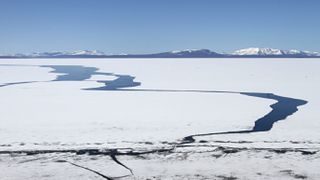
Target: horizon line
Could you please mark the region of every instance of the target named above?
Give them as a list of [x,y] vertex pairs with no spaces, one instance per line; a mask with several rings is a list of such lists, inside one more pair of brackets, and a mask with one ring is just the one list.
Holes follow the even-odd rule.
[[[34,51],[27,53],[19,53],[21,52],[13,53],[4,53],[0,54],[0,56],[20,56],[18,55],[25,56],[31,56],[36,54],[47,53],[81,53],[79,52],[97,53],[94,55],[107,56],[117,56],[138,55],[150,55],[164,53],[172,53],[202,51],[208,51],[212,53],[215,53],[223,55],[232,55],[238,51],[243,50],[255,49],[262,50],[269,50],[288,51],[297,51],[309,53],[316,53],[320,54],[319,51],[302,50],[298,49],[284,49],[269,47],[249,47],[245,48],[240,48],[235,50],[231,52],[224,52],[226,51],[221,52],[209,49],[210,48],[191,48],[171,50],[155,52],[145,53],[117,53],[119,54],[113,53],[105,53],[105,51],[94,49],[88,49],[68,50],[63,50],[43,51]],[[86,55],[84,54],[73,54],[76,55]]]

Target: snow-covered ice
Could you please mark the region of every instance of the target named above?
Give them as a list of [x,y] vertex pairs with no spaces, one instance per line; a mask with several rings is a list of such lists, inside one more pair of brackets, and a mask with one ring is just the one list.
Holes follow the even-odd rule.
[[[148,154],[143,157],[123,156],[118,158],[125,164],[132,168],[136,175],[124,177],[130,179],[134,177],[144,179],[152,177],[163,179],[180,179],[184,178],[195,179],[208,178],[219,179],[235,177],[242,179],[270,178],[274,177],[287,179],[305,176],[312,179],[320,176],[314,170],[320,167],[319,154],[320,144],[320,128],[318,110],[320,106],[320,84],[319,59],[22,59],[18,60],[9,59],[0,61],[0,138],[0,167],[5,170],[0,176],[6,179],[59,179],[63,177],[67,179],[91,178],[98,177],[93,173],[87,177],[87,171],[79,168],[73,173],[74,166],[70,165],[67,170],[54,160],[61,159],[98,169],[104,166],[113,167],[114,171],[102,170],[113,177],[128,173],[125,169],[103,155],[93,156],[80,156],[70,153],[59,153],[37,154],[33,156],[14,155],[6,152],[20,151],[61,150],[133,148],[145,151],[172,147],[182,142],[184,137],[195,134],[232,131],[249,130],[254,126],[255,121],[269,113],[276,100],[248,96],[237,93],[228,93],[222,91],[243,92],[271,93],[281,96],[304,100],[309,103],[298,107],[298,111],[284,120],[275,123],[270,131],[262,132],[205,136],[194,137],[197,142],[185,144],[191,147],[185,147],[181,144],[172,151],[161,154]],[[93,67],[99,72],[87,79],[76,81],[54,81],[60,73],[54,73],[51,67],[55,65]],[[118,77],[102,74],[109,73],[134,77],[134,81],[142,84],[138,86],[124,88],[120,91],[98,90],[91,89],[105,85],[99,81],[112,81]],[[249,162],[256,162],[261,168],[250,168]],[[304,151],[311,152],[311,156],[301,155]],[[284,149],[287,153],[279,154],[277,149]],[[14,175],[16,170],[21,171],[24,175]],[[228,147],[232,153],[226,157],[220,154],[229,154]],[[272,163],[269,167],[260,162]],[[48,166],[41,171],[41,164]],[[228,164],[236,162],[228,168]],[[241,170],[236,168],[247,166]],[[24,169],[30,167],[30,172]]]

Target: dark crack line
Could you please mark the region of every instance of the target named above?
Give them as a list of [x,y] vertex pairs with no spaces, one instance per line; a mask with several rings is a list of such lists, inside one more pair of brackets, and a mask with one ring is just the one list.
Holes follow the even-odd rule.
[[71,161],[63,160],[58,160],[54,162],[57,162],[61,163],[65,162],[77,167],[87,170],[96,174],[104,178],[104,179],[111,180],[118,179],[130,176],[132,175],[127,175],[116,177],[110,177],[103,174],[97,171],[87,167],[79,165],[75,163],[69,162]]
[[[176,148],[174,147],[170,148],[160,148],[151,150],[143,151],[135,151],[131,149],[133,148],[121,148],[114,149],[107,149],[102,150],[98,149],[82,149],[76,150],[72,149],[58,150],[27,150],[9,151],[11,150],[5,151],[0,151],[0,154],[16,154],[35,155],[42,154],[61,153],[72,153],[78,155],[86,155],[84,154],[91,155],[102,155],[111,156],[113,153],[114,157],[115,155],[119,156],[121,155],[134,156],[150,154],[157,153],[171,152]],[[125,149],[128,151],[122,152],[118,151],[120,150],[121,149]]]
[[63,160],[59,160],[55,162],[66,162],[74,166],[87,170],[96,174],[104,178],[105,179],[110,180],[114,180],[114,179],[99,172],[94,170],[87,167],[82,166],[71,162],[69,161]]
[[23,84],[27,84],[41,82],[39,81],[24,81],[22,82],[17,82],[9,83],[1,84],[0,87],[4,87],[9,86]]
[[103,174],[95,170],[91,169],[87,167],[82,166],[68,161],[65,161],[68,163],[77,167],[90,171],[106,179],[111,180],[118,179],[130,176],[132,175],[127,175],[116,177],[110,177]]
[[112,158],[115,161],[130,170],[131,174],[122,176],[115,177],[111,177],[103,174],[97,171],[87,167],[76,164],[66,160],[57,160],[54,162],[63,163],[68,163],[74,166],[87,170],[96,174],[108,180],[120,179],[123,178],[128,177],[133,175],[133,174],[130,168],[127,167],[117,160]]
[[[172,151],[180,148],[197,147],[198,147],[219,148],[216,150],[223,149],[231,149],[250,150],[271,151],[275,151],[284,150],[290,152],[306,152],[311,150],[316,153],[320,151],[319,148],[244,148],[228,146],[224,146],[211,144],[178,144],[173,147],[175,148],[167,149],[160,149],[162,148],[151,150],[153,151],[146,151],[134,152],[130,151],[126,152],[120,152],[114,153],[114,156],[118,155],[127,156],[135,156],[151,154],[168,152],[169,153],[177,153],[177,152]],[[0,154],[11,154],[11,155],[15,154],[36,155],[42,154],[59,153],[72,153],[78,155],[85,155],[83,154],[78,154],[79,151],[71,150],[66,150],[62,151],[56,150],[49,150],[45,151],[43,150],[38,150],[30,151],[32,150],[27,150],[25,151],[0,151]],[[99,151],[99,149],[95,149],[98,151],[93,154],[89,154],[89,152],[93,150],[91,149],[84,149],[80,150],[83,152],[87,152],[87,156],[95,156],[100,155],[111,156],[111,154],[110,153],[106,153],[102,151]],[[54,162],[68,162],[65,160],[57,160]]]
[[[56,150],[38,150],[30,151],[32,150],[20,151],[0,151],[0,154],[17,154],[36,155],[40,154],[61,153],[72,153],[78,155],[82,155],[86,154],[90,156],[95,156],[99,155],[112,156],[116,157],[117,156],[135,156],[151,154],[168,152],[169,153],[178,153],[173,151],[173,150],[181,148],[195,147],[199,147],[218,148],[217,150],[226,149],[250,150],[268,151],[275,152],[276,152],[284,150],[288,152],[306,152],[310,150],[313,150],[313,152],[319,152],[318,148],[242,148],[229,146],[213,145],[215,144],[210,145],[204,144],[176,144],[175,146],[169,149],[161,149],[161,148],[148,151],[133,151],[129,150],[131,148],[125,148],[130,151],[122,152],[114,151],[117,149],[112,149],[107,152],[97,149],[92,149],[70,150],[66,150],[62,151]],[[121,165],[128,168],[127,166],[117,160],[116,160],[111,157],[114,161],[118,161]],[[64,160],[58,160],[55,162],[67,162]],[[89,153],[93,151],[95,152],[93,153]],[[109,153],[112,151],[114,153]]]
[[132,175],[134,175],[133,170],[122,163],[116,158],[117,149],[113,149],[115,150],[112,150],[110,156],[112,159],[113,160],[118,164],[122,166],[128,170],[129,170]]

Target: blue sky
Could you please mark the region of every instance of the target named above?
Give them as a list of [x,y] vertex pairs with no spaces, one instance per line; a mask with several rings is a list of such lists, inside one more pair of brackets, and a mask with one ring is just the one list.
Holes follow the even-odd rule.
[[0,0],[0,53],[27,53],[39,51],[69,51],[81,49],[95,49],[110,53],[149,53],[190,48],[205,48],[220,52],[229,52],[239,48],[254,47],[272,47],[284,49],[295,49],[320,51],[320,0],[315,0]]

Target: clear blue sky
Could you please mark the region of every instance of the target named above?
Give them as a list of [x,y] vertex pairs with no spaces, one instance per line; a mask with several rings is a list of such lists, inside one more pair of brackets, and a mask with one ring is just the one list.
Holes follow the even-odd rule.
[[147,53],[190,48],[205,48],[220,52],[228,52],[236,49],[250,47],[272,47],[286,49],[295,49],[320,51],[320,0],[0,0],[0,53],[28,53],[38,51],[68,51],[82,49],[95,49],[110,53]]

